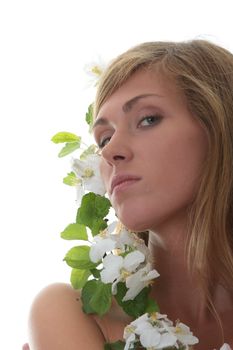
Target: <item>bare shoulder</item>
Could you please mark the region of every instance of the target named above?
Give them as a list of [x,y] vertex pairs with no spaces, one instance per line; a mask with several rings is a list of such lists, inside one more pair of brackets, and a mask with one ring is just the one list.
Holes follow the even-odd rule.
[[59,283],[50,285],[42,290],[36,297],[31,307],[29,319],[30,341],[30,350],[75,350],[79,349],[86,350],[103,350],[105,339],[100,329],[93,317],[92,317],[83,313],[80,299],[80,295],[77,291],[73,290],[71,286],[61,283]]

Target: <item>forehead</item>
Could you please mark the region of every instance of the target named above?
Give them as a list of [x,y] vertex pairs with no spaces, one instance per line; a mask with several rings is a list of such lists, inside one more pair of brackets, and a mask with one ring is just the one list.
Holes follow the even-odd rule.
[[133,106],[135,101],[139,101],[138,96],[151,96],[155,95],[158,97],[164,97],[166,98],[183,100],[184,98],[183,94],[179,90],[176,84],[175,80],[168,76],[157,71],[150,69],[140,70],[135,73],[103,103],[98,112],[96,119],[104,117],[105,115],[114,110],[120,109],[126,112]]

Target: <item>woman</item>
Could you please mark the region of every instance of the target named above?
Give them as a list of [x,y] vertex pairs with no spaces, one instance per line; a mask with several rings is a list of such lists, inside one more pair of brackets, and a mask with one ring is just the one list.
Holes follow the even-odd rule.
[[[149,248],[154,258],[156,268],[160,274],[159,282],[152,286],[151,296],[156,299],[162,312],[168,314],[173,321],[178,318],[188,325],[199,339],[195,349],[219,349],[225,341],[233,348],[233,249],[232,244],[233,166],[233,57],[231,53],[207,41],[195,40],[190,42],[179,43],[159,42],[142,44],[122,54],[106,70],[99,83],[95,105],[96,118],[93,129],[94,136],[101,151],[101,173],[110,199],[119,219],[125,226],[134,231],[149,231]],[[113,342],[122,338],[124,327],[131,321],[114,302],[108,314],[101,318],[84,314],[76,292],[62,283],[48,287],[39,294],[33,304],[30,317],[31,339],[31,349],[85,349],[102,350],[106,341]]]

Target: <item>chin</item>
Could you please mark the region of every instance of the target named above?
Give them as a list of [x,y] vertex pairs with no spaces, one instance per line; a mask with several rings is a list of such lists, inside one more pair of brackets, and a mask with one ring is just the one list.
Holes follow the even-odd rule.
[[122,216],[121,213],[119,213],[117,215],[118,219],[122,222],[122,224],[130,230],[134,232],[140,232],[149,230],[148,224],[149,223],[144,221],[146,220],[140,220],[140,216],[136,216],[133,212],[129,213],[128,212],[128,216],[125,212]]
[[149,229],[147,225],[140,224],[134,223],[131,225],[130,223],[126,223],[122,221],[121,221],[125,227],[131,231],[132,231],[136,233],[140,232],[149,231]]

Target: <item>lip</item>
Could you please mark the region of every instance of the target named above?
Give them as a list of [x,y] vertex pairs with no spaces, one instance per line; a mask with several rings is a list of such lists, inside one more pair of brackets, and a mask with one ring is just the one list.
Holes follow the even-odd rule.
[[120,174],[113,176],[111,183],[110,194],[112,194],[115,188],[116,187],[125,183],[126,184],[130,184],[130,182],[131,180],[133,184],[135,179],[135,181],[137,181],[141,180],[141,177],[135,175],[129,174]]

